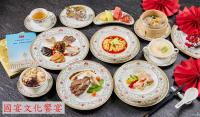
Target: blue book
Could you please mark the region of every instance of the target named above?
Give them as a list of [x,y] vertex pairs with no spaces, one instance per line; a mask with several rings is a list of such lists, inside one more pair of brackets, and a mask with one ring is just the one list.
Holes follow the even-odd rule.
[[30,48],[32,43],[36,37],[36,33],[32,32],[20,32],[22,33],[14,34],[10,34],[6,35],[6,39],[8,51],[8,58],[10,65],[10,69],[15,70],[23,69],[35,65],[35,62],[32,57],[30,52]]

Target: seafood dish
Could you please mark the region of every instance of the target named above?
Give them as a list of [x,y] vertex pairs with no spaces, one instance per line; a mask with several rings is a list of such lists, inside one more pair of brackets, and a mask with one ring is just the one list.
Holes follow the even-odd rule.
[[47,42],[52,45],[49,49],[49,47],[42,47],[41,51],[44,56],[49,57],[50,57],[50,61],[53,61],[55,63],[60,63],[65,62],[65,56],[74,56],[78,54],[79,54],[80,50],[79,47],[75,46],[72,45],[72,44],[76,39],[72,36],[64,36],[64,38],[60,41],[56,41],[55,37],[52,37],[48,39],[46,39]]
[[67,7],[66,8],[66,16],[69,18],[73,18],[77,20],[82,21],[86,20],[86,11],[85,7],[81,6],[69,6]]
[[144,17],[144,21],[147,26],[151,28],[154,28],[158,29],[162,27],[165,23],[164,19],[162,19],[162,18],[158,16],[152,15],[153,16],[149,16],[145,18]]
[[72,80],[71,84],[70,89],[72,93],[73,94],[78,97],[79,96],[83,94],[83,93],[87,93],[94,97],[96,96],[99,91],[101,91],[101,90],[103,87],[104,80],[97,75],[94,71],[90,70],[84,70],[86,71],[82,71],[74,73],[70,78],[71,82]]
[[129,88],[137,90],[142,90],[140,91],[144,90],[149,87],[153,85],[154,81],[149,74],[143,71],[140,72],[136,74],[132,75],[131,75],[127,78],[126,82]]
[[113,53],[119,53],[124,51],[127,47],[127,43],[125,39],[119,36],[108,36],[110,37],[106,37],[103,41],[102,43],[102,47],[106,52]]

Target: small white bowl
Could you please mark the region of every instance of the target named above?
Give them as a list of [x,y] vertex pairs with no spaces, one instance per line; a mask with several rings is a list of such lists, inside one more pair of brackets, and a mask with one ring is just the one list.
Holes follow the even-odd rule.
[[23,77],[26,72],[32,68],[34,68],[32,67],[30,68],[28,68],[24,70],[21,74],[19,78],[19,80],[25,90],[31,93],[35,93],[39,91],[40,90],[45,90],[48,85],[48,81],[49,77],[47,73],[43,68],[39,67],[36,67],[39,69],[43,72],[45,73],[45,81],[43,83],[36,87],[29,87],[25,85],[22,81]]

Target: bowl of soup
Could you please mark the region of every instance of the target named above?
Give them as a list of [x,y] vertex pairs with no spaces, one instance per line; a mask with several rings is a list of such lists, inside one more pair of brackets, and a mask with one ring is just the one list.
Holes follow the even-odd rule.
[[177,53],[178,50],[175,48],[174,48],[173,44],[169,41],[165,39],[160,38],[162,39],[160,39],[152,40],[147,47],[150,55],[151,55],[158,58],[170,58],[173,54]]

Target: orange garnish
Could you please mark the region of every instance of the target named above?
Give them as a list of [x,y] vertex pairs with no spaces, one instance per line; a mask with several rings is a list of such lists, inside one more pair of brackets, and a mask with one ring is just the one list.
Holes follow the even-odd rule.
[[98,75],[96,78],[97,81],[100,81],[101,79]]
[[92,92],[91,96],[92,95],[94,98],[96,96],[96,92]]

